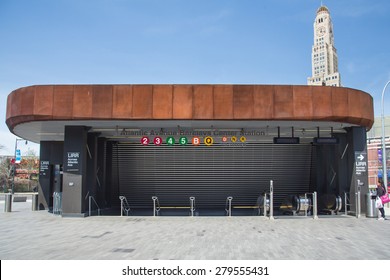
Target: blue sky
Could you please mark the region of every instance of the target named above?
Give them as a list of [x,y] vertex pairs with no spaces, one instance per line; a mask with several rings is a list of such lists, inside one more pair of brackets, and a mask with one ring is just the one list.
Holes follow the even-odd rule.
[[[311,48],[313,44],[313,22],[321,0],[117,0],[0,0],[0,114],[4,120],[0,124],[0,143],[6,147],[0,154],[14,154],[15,136],[11,134],[5,124],[6,98],[11,91],[20,87],[38,84],[123,84],[186,83],[283,84],[306,84],[311,72]],[[339,65],[343,86],[359,89],[370,93],[374,99],[376,117],[381,115],[381,94],[384,86],[390,78],[390,0],[322,0],[323,4],[329,8],[333,22]],[[390,86],[385,101],[386,115],[390,115]],[[30,144],[23,148],[37,149],[36,145]]]

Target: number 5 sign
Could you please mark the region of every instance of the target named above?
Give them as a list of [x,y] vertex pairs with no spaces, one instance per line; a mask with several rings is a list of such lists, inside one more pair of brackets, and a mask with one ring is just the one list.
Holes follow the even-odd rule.
[[188,141],[189,140],[185,137],[180,137],[179,141],[180,145],[187,145]]

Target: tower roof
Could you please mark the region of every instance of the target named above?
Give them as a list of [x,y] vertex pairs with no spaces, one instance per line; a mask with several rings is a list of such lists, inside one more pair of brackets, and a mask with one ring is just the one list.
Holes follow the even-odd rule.
[[325,12],[329,13],[329,10],[326,6],[322,5],[322,6],[318,8],[317,13],[317,14],[321,12]]

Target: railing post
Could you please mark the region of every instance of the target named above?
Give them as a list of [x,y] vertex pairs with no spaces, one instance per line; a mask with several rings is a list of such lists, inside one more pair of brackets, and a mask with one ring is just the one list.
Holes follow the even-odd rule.
[[317,194],[314,190],[313,195],[313,219],[318,219],[317,202]]
[[348,215],[348,205],[347,194],[348,193],[344,192],[344,203],[345,211],[345,215]]
[[308,208],[309,204],[308,202],[307,193],[305,193],[304,196],[304,202],[305,206],[304,204],[305,210],[305,217],[307,217]]
[[53,212],[52,210],[53,214],[54,216],[56,213],[57,202],[56,201],[57,197],[56,199],[57,192],[54,192],[53,195]]
[[361,204],[360,193],[361,187],[360,187],[361,185],[360,180],[357,180],[357,187],[356,204],[356,217],[359,218],[360,218],[361,214]]
[[231,217],[231,204],[233,197],[230,196],[226,199],[228,199],[229,206],[228,211],[228,216]]
[[119,197],[121,201],[121,218],[123,215],[123,197],[121,196]]
[[91,217],[91,196],[89,196],[89,217]]
[[356,198],[357,201],[356,206],[357,207],[356,212],[356,217],[359,218],[360,218],[361,214],[361,210],[360,195],[360,190],[358,190]]
[[191,215],[193,218],[194,214],[194,210],[195,212],[194,207],[195,197],[191,197],[189,198],[190,200],[190,207]]
[[156,203],[157,197],[156,196],[152,196],[153,204],[153,214],[154,218],[156,215]]
[[269,219],[272,220],[274,219],[273,214],[273,180],[270,180],[270,214]]

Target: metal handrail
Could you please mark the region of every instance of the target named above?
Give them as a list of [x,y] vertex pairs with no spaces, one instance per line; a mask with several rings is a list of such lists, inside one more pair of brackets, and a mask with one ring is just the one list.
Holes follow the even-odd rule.
[[126,197],[124,196],[119,196],[119,198],[121,201],[121,216],[123,216],[123,211],[126,211],[126,216],[128,216],[128,215],[131,210],[131,209]]
[[233,197],[232,196],[228,196],[230,197],[227,197],[225,204],[225,210],[228,216],[231,217],[232,215],[232,201]]
[[93,196],[89,196],[89,216],[91,216],[92,208],[91,202],[93,201],[95,204],[97,208],[97,212],[99,217],[100,215],[100,208],[98,204],[94,198]]
[[152,196],[153,204],[153,216],[157,216],[159,215],[159,211],[161,210],[158,198],[157,196]]
[[342,199],[339,195],[337,196],[336,197],[336,203],[335,210],[334,210],[336,213],[337,215],[339,211],[340,212],[342,208]]
[[345,215],[348,215],[348,206],[351,206],[351,204],[347,202],[350,202],[350,200],[348,196],[349,193],[345,192],[344,193],[344,207]]

